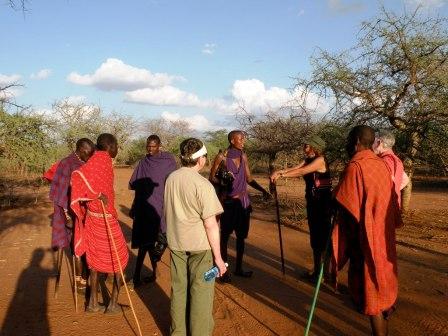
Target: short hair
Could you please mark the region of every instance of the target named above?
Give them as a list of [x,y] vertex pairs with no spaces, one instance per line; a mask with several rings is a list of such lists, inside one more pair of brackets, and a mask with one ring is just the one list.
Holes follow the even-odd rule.
[[228,133],[228,141],[230,145],[231,143],[231,141],[235,135],[240,134],[244,135],[245,133],[241,130],[232,130],[232,131]]
[[386,130],[380,130],[377,137],[382,141],[384,147],[387,148],[392,149],[395,143],[395,138],[394,134],[390,131]]
[[203,146],[203,142],[200,140],[196,138],[188,138],[183,141],[180,145],[180,157],[182,166],[191,167],[196,165],[198,161],[199,158],[193,159],[191,157],[194,153],[200,150]]
[[80,138],[76,143],[76,150],[80,150],[83,146],[87,145],[94,149],[95,145],[94,144],[90,139],[86,138]]
[[373,144],[375,140],[375,133],[374,129],[369,126],[365,125],[357,125],[351,130],[349,134],[349,138],[355,140],[357,139],[361,145],[365,148],[367,148],[371,149]]
[[150,135],[147,139],[147,143],[150,143],[148,142],[153,141],[160,145],[161,143],[161,141],[158,135],[154,134]]
[[109,147],[113,145],[118,145],[118,143],[116,138],[114,135],[107,133],[102,133],[104,134],[100,134],[97,139],[97,149],[100,150],[108,150]]

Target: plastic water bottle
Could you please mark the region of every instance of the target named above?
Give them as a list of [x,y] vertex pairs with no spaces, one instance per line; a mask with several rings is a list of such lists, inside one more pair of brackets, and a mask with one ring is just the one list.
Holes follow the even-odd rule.
[[[215,278],[216,278],[219,273],[219,268],[216,266],[213,267],[204,273],[204,279],[207,283]],[[226,267],[228,267],[228,265],[229,264],[225,263]]]

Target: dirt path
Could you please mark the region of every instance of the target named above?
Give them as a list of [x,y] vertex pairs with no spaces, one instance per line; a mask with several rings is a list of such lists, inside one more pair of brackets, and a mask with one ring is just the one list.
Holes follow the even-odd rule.
[[[100,335],[135,335],[135,325],[130,312],[111,317],[98,314],[88,315],[82,312],[83,297],[79,296],[81,312],[75,313],[67,266],[63,265],[61,281],[58,297],[54,299],[55,273],[53,252],[49,250],[50,236],[49,217],[51,209],[50,203],[41,201],[31,207],[1,211],[0,216],[0,272],[2,276],[0,291],[0,335]],[[283,277],[280,271],[277,231],[272,209],[258,206],[255,210],[248,242],[246,262],[249,268],[254,270],[254,277],[250,279],[234,278],[232,284],[217,284],[215,303],[215,335],[302,335],[304,328],[313,291],[313,285],[302,280],[300,274],[311,267],[311,256],[306,232],[283,227],[287,276]],[[398,247],[400,287],[398,309],[391,319],[390,328],[391,335],[448,335],[448,248],[446,206],[448,199],[447,192],[422,192],[416,191],[413,201],[413,215],[408,221],[408,226],[398,233],[400,242]],[[167,335],[169,326],[169,256],[166,252],[159,268],[160,272],[156,283],[143,286],[131,294],[144,335]],[[353,310],[347,295],[335,295],[325,286],[320,295],[312,330],[312,335],[370,335],[367,319]],[[125,236],[129,239],[131,222],[126,215],[132,200],[132,193],[126,189],[131,170],[116,170],[117,207]],[[135,257],[134,250],[127,272],[131,273]],[[127,300],[122,290],[119,301],[125,304]],[[150,273],[146,259],[144,275]],[[234,240],[230,252],[234,253]]]

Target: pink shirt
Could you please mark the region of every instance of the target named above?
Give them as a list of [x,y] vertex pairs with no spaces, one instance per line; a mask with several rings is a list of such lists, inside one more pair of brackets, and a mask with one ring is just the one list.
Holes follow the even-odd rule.
[[394,186],[399,206],[401,209],[401,192],[400,188],[402,183],[404,171],[403,163],[396,155],[392,150],[387,150],[379,155],[380,158],[382,158],[389,168],[394,182]]

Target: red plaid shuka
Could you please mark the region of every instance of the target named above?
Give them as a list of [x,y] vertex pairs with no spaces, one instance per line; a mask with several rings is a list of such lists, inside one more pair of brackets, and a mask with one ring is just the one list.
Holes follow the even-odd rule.
[[[117,213],[114,206],[114,195],[113,184],[114,178],[113,171],[112,160],[108,153],[104,151],[96,151],[86,164],[72,173],[71,184],[72,189],[71,194],[71,206],[79,220],[80,224],[75,226],[75,234],[74,238],[75,254],[79,256],[86,253],[86,257],[89,268],[105,273],[114,273],[119,272],[119,267],[106,226],[105,219],[106,219],[112,232],[112,237],[115,242],[122,268],[125,269],[129,257],[127,245],[117,219]],[[106,215],[104,218],[101,202],[98,198],[101,193],[107,196],[108,200],[108,204],[106,207]]]
[[397,299],[398,289],[395,229],[402,225],[399,209],[395,195],[394,186],[390,176],[390,172],[383,160],[379,158],[370,150],[364,150],[355,154],[347,166],[342,179],[335,192],[336,199],[348,213],[338,216],[333,233],[333,257],[338,270],[342,269],[346,262],[350,260],[349,275],[349,288],[353,298],[363,313],[367,315],[377,315],[391,308]]

